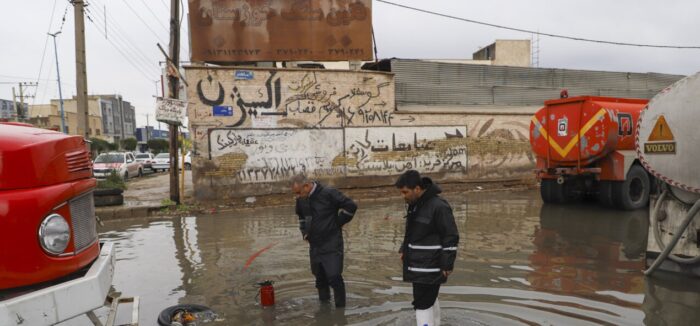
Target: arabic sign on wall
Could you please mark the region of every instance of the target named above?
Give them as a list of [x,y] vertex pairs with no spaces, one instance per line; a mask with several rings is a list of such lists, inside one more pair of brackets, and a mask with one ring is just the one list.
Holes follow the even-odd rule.
[[345,171],[343,167],[334,166],[333,162],[343,155],[343,129],[260,129],[256,130],[227,128],[225,129],[212,129],[209,135],[211,159],[217,162],[219,166],[216,171],[211,171],[209,175],[235,178],[237,182],[246,183],[285,181],[295,174],[304,173],[312,177],[344,175]]
[[465,126],[451,126],[441,127],[426,126],[422,127],[387,127],[365,128],[345,128],[346,156],[346,163],[349,176],[375,175],[397,175],[406,170],[414,169],[424,173],[436,173],[443,172],[466,173],[467,163],[467,142],[465,138],[467,134]]
[[310,60],[323,61],[372,60],[371,23],[371,0],[228,0],[189,0],[189,16],[192,51],[192,61],[223,62],[264,61],[297,61]]
[[[189,105],[188,113],[192,134],[206,146],[208,128],[217,127],[244,128],[339,128],[345,126],[387,126],[404,122],[395,118],[394,83],[393,74],[371,72],[308,70],[249,69],[186,67],[186,76],[190,83],[188,90]],[[416,121],[410,117],[404,117],[405,121]]]
[[156,105],[156,120],[160,122],[168,123],[172,124],[181,125],[185,118],[188,103],[185,101],[167,98],[158,98]]

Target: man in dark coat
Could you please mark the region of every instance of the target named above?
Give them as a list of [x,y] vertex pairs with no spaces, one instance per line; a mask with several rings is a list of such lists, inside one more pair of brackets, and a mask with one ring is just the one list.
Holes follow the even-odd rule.
[[310,248],[310,258],[311,270],[316,279],[316,284],[320,301],[325,302],[330,301],[330,288],[333,288],[335,307],[344,307],[346,303],[346,296],[345,285],[342,277],[344,250],[342,227],[352,219],[357,209],[357,205],[349,198],[336,189],[329,187],[325,187],[318,182],[310,180],[305,175],[297,175],[291,179],[291,187],[296,196],[296,213],[299,218],[300,229],[304,240],[308,241]]
[[459,234],[451,208],[447,201],[439,196],[441,190],[430,178],[422,177],[416,170],[408,170],[399,177],[395,184],[400,191],[407,204],[407,211],[404,240],[399,251],[403,262],[403,280],[413,284],[413,305],[416,312],[417,325],[440,325],[440,310],[437,298],[441,284],[446,282],[448,277],[453,270],[459,239]]

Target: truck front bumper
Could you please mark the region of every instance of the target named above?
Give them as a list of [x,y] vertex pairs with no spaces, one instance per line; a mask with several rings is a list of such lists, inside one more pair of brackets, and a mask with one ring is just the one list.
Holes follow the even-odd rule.
[[0,325],[52,325],[78,316],[103,306],[110,289],[114,273],[115,261],[114,244],[106,241],[102,246],[99,257],[94,261],[84,276],[62,283],[38,290],[0,302]]

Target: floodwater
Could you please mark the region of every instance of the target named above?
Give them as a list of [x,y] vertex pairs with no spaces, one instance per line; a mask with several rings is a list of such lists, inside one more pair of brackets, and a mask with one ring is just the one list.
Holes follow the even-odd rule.
[[[127,296],[141,296],[141,325],[156,325],[157,314],[166,307],[180,303],[206,304],[219,314],[218,325],[414,325],[410,284],[402,282],[398,248],[403,236],[403,202],[397,197],[381,201],[363,202],[354,220],[345,227],[345,277],[348,294],[348,308],[340,309],[318,303],[308,263],[308,247],[299,234],[297,220],[292,208],[264,208],[214,215],[156,220],[107,221],[101,231],[102,238],[116,242],[118,258],[113,288]],[[455,270],[441,290],[442,325],[692,325],[700,319],[700,286],[698,280],[669,274],[646,278],[642,274],[648,221],[646,211],[626,212],[608,210],[591,205],[579,206],[543,206],[536,191],[475,193],[446,196],[453,207],[461,237]],[[276,306],[264,309],[258,303],[256,282],[274,280]],[[266,248],[253,261],[249,257]]]

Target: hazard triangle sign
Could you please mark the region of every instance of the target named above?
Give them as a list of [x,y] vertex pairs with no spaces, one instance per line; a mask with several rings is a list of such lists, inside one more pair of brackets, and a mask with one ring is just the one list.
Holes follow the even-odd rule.
[[674,141],[674,136],[664,116],[662,114],[658,119],[647,141]]

